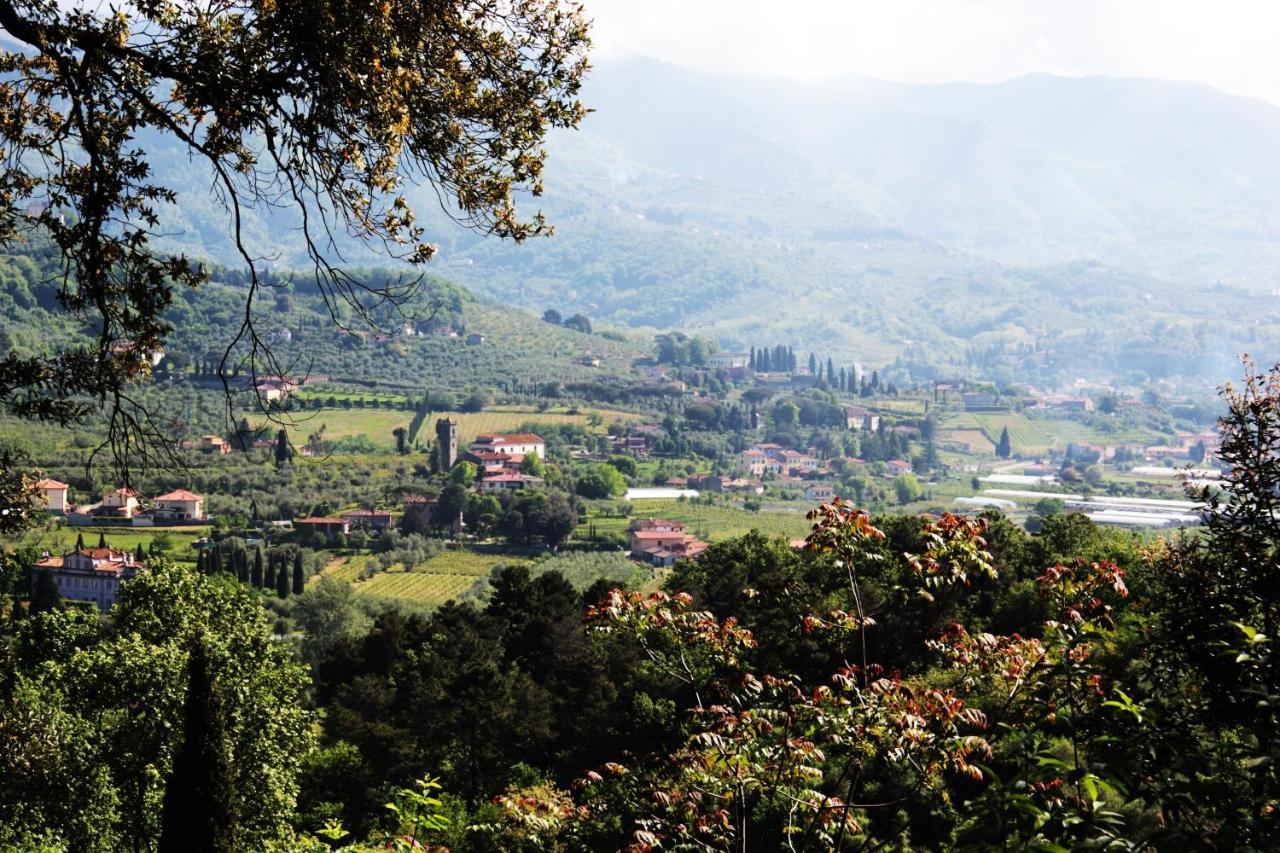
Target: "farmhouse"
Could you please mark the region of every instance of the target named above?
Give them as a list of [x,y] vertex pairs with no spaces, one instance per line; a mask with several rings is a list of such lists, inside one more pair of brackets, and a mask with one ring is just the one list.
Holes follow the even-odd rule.
[[340,534],[347,535],[350,531],[350,523],[342,518],[330,517],[309,517],[298,520],[294,520],[293,525],[295,530],[330,539]]
[[52,513],[62,514],[67,512],[70,485],[51,479],[43,479],[36,484],[39,489],[43,490],[44,494],[45,509]]
[[806,489],[805,494],[805,500],[810,503],[829,502],[835,497],[835,491],[832,485],[826,484],[813,484]]
[[351,526],[378,531],[389,529],[392,525],[393,519],[392,513],[388,511],[360,509],[341,513],[339,517]]
[[912,464],[908,461],[900,459],[894,459],[885,463],[889,476],[894,476],[912,473],[913,469]]
[[105,495],[100,505],[92,514],[96,516],[127,520],[132,519],[139,509],[139,493],[128,487],[121,487]]
[[635,520],[628,528],[631,556],[635,559],[657,566],[672,566],[678,559],[697,557],[709,547],[706,543],[686,533],[684,523],[662,519],[651,518]]
[[845,409],[846,425],[848,429],[858,431],[875,431],[879,429],[880,423],[880,416],[864,408],[858,407],[849,407]]
[[218,435],[206,435],[201,438],[200,447],[201,452],[218,455],[225,455],[231,453],[231,448],[228,442]]
[[186,521],[202,520],[206,518],[204,510],[204,497],[184,489],[178,489],[155,498],[155,507],[152,511],[152,515],[157,519],[166,519]]
[[535,452],[540,458],[545,458],[546,454],[545,442],[540,436],[531,433],[517,434],[497,434],[491,433],[478,436],[469,446],[469,450],[473,453],[484,452],[499,453],[511,455],[527,455]]
[[515,472],[505,472],[483,477],[481,483],[481,491],[488,492],[516,491],[529,487],[535,487],[543,484],[543,479],[538,477]]
[[52,572],[56,586],[64,598],[79,601],[91,602],[104,612],[108,610],[118,601],[120,584],[146,568],[146,563],[136,560],[132,552],[108,548],[76,549],[59,556],[51,556],[48,551],[32,566],[33,574],[46,570]]

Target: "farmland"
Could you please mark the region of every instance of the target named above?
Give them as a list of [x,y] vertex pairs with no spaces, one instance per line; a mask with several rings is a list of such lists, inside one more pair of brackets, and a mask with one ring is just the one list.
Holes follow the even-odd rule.
[[373,599],[402,601],[425,607],[436,607],[451,599],[456,599],[467,593],[477,594],[482,593],[495,566],[521,562],[519,558],[501,554],[489,554],[463,549],[452,549],[435,556],[407,570],[399,564],[363,580],[358,579],[369,557],[361,555],[333,561],[325,570],[325,575],[353,583],[356,593]]
[[[482,433],[511,431],[525,425],[558,426],[568,424],[586,427],[595,413],[606,423],[635,419],[637,415],[613,410],[583,410],[572,414],[564,410],[539,411],[531,407],[510,406],[491,409],[480,412],[441,412],[432,414],[419,437],[420,441],[431,437],[431,426],[437,418],[451,417],[459,422],[459,441],[466,444]],[[363,409],[325,409],[307,417],[300,425],[303,432],[314,433],[324,427],[326,440],[333,441],[355,436],[365,436],[374,444],[388,449],[394,446],[393,429],[407,426],[413,415],[406,411],[367,408]]]
[[113,548],[134,551],[140,543],[144,551],[149,551],[153,541],[159,539],[166,553],[180,560],[194,561],[193,541],[209,534],[210,528],[206,526],[159,527],[151,528],[97,528],[47,525],[29,531],[10,543],[13,547],[29,547],[57,554],[67,551],[74,547],[78,537],[82,535],[86,545],[93,547],[97,545],[100,535],[104,535],[108,545]]
[[[635,518],[659,517],[684,522],[690,533],[713,543],[744,535],[754,529],[771,536],[780,536],[789,539],[803,537],[810,531],[810,525],[802,511],[764,511],[757,513],[730,506],[701,504],[696,502],[666,499],[633,501]],[[615,517],[584,518],[584,527],[579,530],[581,535],[587,523],[594,525],[598,534],[611,533],[623,534],[631,519]]]

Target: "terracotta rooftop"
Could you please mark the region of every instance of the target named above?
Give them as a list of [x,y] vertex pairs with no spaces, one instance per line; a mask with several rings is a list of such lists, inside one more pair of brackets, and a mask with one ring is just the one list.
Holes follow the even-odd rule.
[[171,501],[196,501],[204,499],[201,496],[184,489],[178,489],[166,494],[158,496],[155,500],[160,501],[166,500]]

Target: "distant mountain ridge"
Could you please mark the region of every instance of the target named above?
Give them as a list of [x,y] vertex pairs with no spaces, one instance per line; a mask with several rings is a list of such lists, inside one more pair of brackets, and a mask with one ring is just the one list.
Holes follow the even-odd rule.
[[[1257,323],[1221,307],[1272,291],[1280,274],[1280,108],[1195,85],[1134,79],[1027,76],[999,84],[903,84],[858,78],[811,82],[695,72],[649,60],[598,63],[582,95],[591,112],[580,130],[554,135],[542,200],[558,236],[516,247],[462,230],[440,213],[433,192],[417,190],[416,205],[442,249],[431,270],[513,304],[583,310],[597,318],[659,328],[697,328],[738,347],[774,335],[872,360],[896,357],[964,360],[980,335],[1037,346],[1059,334],[1106,332],[1102,317],[1122,317],[1157,346],[1162,338],[1155,325],[1207,323],[1217,365],[1263,334]],[[225,236],[225,216],[209,196],[209,185],[176,150],[152,146],[158,175],[182,190],[182,203],[166,218],[176,247],[235,263]],[[302,261],[295,222],[288,216],[251,210],[246,221],[257,252],[287,266]],[[1096,301],[1083,300],[1073,275],[1085,269]],[[953,322],[955,311],[974,313],[990,322]],[[1233,298],[1205,298],[1206,290],[1222,286]],[[368,262],[369,256],[343,245],[351,261]],[[1266,323],[1274,322],[1272,302],[1260,303]]]

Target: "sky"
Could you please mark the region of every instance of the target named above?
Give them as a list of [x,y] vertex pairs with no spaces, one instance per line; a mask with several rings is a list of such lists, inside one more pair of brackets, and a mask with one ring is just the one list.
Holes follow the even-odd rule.
[[1227,92],[1280,102],[1280,0],[875,0],[582,0],[594,24],[595,55],[602,58],[645,56],[701,70],[763,73],[772,76],[816,78],[855,74],[907,82],[996,82],[1036,71],[1072,76],[1100,74],[1201,82]]

